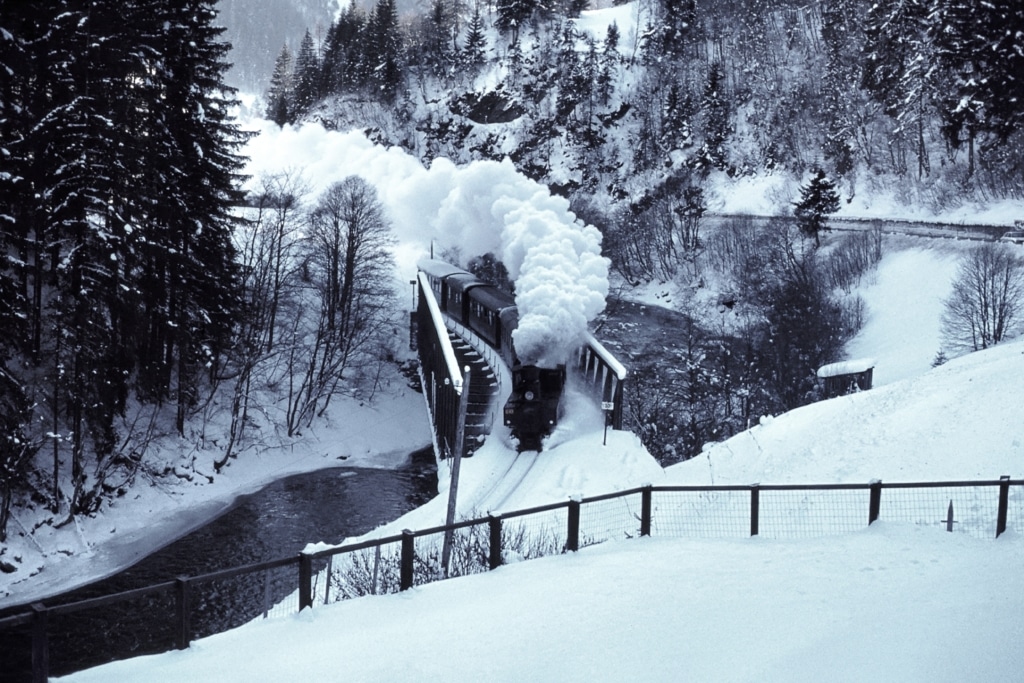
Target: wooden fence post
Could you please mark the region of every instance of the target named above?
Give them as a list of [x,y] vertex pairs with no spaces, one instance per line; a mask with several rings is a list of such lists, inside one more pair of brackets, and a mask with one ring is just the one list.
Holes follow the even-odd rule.
[[641,496],[641,515],[640,536],[650,536],[651,532],[652,502],[652,485],[647,485],[642,489]]
[[305,552],[300,552],[299,557],[299,611],[313,606],[313,597],[312,584],[313,578],[312,559],[312,555]]
[[1008,510],[1009,485],[1010,479],[1009,475],[1004,475],[1000,477],[999,492],[999,499],[997,511],[996,538],[1006,531]]
[[183,576],[178,576],[175,581],[177,628],[176,629],[176,648],[180,650],[188,649],[191,636],[191,591],[189,579]]
[[750,518],[750,536],[757,536],[759,532],[759,483],[751,484]]
[[566,550],[576,552],[579,547],[580,511],[580,501],[576,499],[571,499],[568,508],[567,535]]
[[869,526],[879,518],[880,508],[880,503],[882,483],[878,478],[870,482],[869,513],[869,518],[868,522]]
[[32,632],[32,683],[44,683],[48,682],[49,664],[48,627],[48,611],[43,603],[34,603],[31,607],[33,613]]
[[400,573],[400,590],[404,591],[413,587],[414,577],[413,567],[414,563],[415,547],[414,543],[415,535],[411,530],[405,529],[402,531],[401,546]]
[[501,517],[491,513],[488,520],[489,532],[489,567],[492,571],[502,564],[502,551],[501,547],[502,535],[502,522]]

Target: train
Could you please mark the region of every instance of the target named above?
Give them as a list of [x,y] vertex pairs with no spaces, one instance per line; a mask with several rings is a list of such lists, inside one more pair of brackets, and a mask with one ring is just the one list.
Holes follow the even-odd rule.
[[517,442],[518,451],[541,450],[543,438],[550,434],[557,424],[566,377],[565,366],[546,368],[522,361],[516,353],[512,337],[518,323],[518,310],[511,294],[481,280],[471,273],[446,262],[432,259],[420,261],[418,268],[426,276],[441,311],[474,332],[482,341],[494,349],[510,370],[512,386],[509,397],[503,408],[503,422]]

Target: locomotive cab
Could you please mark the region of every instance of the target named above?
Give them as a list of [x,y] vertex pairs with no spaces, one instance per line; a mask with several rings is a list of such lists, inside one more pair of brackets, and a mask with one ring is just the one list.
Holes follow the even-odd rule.
[[561,365],[554,369],[542,368],[532,365],[517,365],[512,370],[512,391],[504,409],[504,424],[509,427],[512,434],[519,442],[519,451],[528,450],[540,450],[542,438],[550,434],[558,420],[558,409],[565,381],[565,366]]

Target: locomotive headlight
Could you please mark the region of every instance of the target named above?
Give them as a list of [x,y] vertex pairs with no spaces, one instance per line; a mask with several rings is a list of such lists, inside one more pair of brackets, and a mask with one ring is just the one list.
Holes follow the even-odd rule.
[[524,395],[524,398],[529,401],[532,401],[534,398],[534,393],[531,391],[526,391]]

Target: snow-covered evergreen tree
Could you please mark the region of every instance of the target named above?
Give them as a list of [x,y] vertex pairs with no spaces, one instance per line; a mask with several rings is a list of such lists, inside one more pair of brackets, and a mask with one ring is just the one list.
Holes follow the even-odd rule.
[[827,217],[839,209],[839,196],[834,182],[828,179],[824,170],[818,169],[808,183],[800,189],[801,199],[794,204],[794,214],[801,230],[804,234],[814,237],[816,245],[820,246],[820,232],[826,228]]
[[294,116],[300,116],[319,100],[321,79],[320,72],[320,62],[312,36],[307,28],[295,59],[293,74],[294,91],[293,100]]
[[266,95],[267,104],[266,117],[281,126],[293,120],[294,107],[293,68],[293,61],[291,53],[287,45],[284,45],[276,60],[268,91]]

